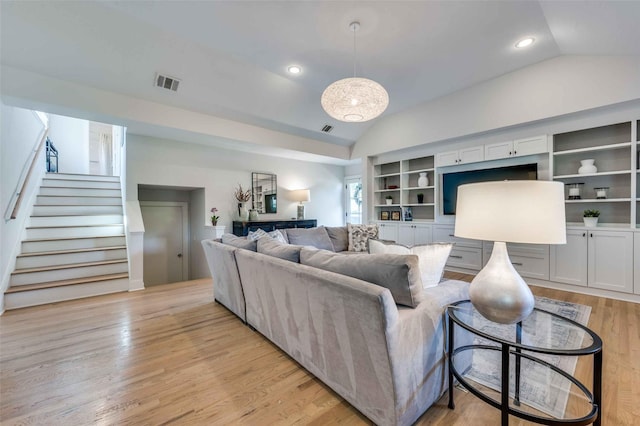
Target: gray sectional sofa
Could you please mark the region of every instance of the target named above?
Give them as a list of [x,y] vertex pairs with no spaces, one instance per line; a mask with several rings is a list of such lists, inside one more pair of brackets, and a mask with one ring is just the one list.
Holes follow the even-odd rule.
[[[334,229],[337,240],[329,238],[332,250],[318,249],[308,244],[314,240],[288,236],[288,241],[307,241],[306,245],[280,243],[267,238],[252,241],[222,237],[222,241],[202,240],[213,278],[215,298],[284,351],[375,423],[382,425],[411,425],[446,391],[445,334],[444,308],[447,304],[468,298],[468,284],[460,281],[446,280],[434,287],[425,289],[415,284],[420,276],[416,255],[342,254],[344,232]],[[464,341],[467,337],[460,335],[458,342]]]

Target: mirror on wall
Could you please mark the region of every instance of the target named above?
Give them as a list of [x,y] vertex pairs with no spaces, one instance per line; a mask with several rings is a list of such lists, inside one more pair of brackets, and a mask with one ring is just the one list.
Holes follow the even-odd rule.
[[275,174],[261,173],[252,173],[252,208],[263,214],[277,213],[277,179]]

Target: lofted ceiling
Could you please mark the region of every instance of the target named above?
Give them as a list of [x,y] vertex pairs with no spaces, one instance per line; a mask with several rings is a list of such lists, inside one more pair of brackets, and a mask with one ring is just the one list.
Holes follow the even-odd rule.
[[[640,1],[240,1],[1,1],[1,64],[96,88],[342,146],[351,146],[376,120],[535,63],[561,55],[640,55]],[[357,36],[357,75],[377,80],[389,92],[390,104],[383,116],[367,123],[343,123],[330,118],[320,107],[320,94],[330,82],[353,75],[353,37],[348,24],[356,19],[362,24]],[[177,94],[152,86],[157,71],[183,80]],[[513,44],[527,36],[535,37],[535,43],[527,49],[516,49]],[[304,71],[296,77],[287,73],[288,65],[300,65]],[[326,123],[335,127],[329,135],[319,131]]]

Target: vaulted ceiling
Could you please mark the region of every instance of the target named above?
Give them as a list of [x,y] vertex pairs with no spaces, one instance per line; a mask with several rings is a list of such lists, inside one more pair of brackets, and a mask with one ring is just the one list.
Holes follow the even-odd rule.
[[[640,1],[503,1],[45,1],[1,1],[1,64],[100,89],[341,146],[351,146],[376,120],[538,62],[562,55],[640,55]],[[357,34],[357,74],[380,82],[389,92],[390,105],[382,117],[367,123],[343,123],[330,118],[320,107],[320,94],[330,82],[353,75],[353,37],[348,24],[356,19],[362,25]],[[156,71],[182,79],[178,93],[153,87]],[[532,47],[516,50],[515,43],[526,36],[536,38]],[[287,67],[295,63],[303,68],[299,75],[288,74]],[[335,127],[329,135],[319,131],[326,123]]]

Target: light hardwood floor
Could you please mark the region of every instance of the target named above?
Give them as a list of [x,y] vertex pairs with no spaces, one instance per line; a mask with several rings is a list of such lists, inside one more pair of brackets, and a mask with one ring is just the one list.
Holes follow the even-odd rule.
[[[104,296],[6,312],[0,319],[0,424],[5,425],[23,424],[58,425],[118,424],[160,425],[165,424],[235,424],[256,425],[279,424],[369,424],[368,420],[259,334],[249,329],[221,305],[213,303],[211,279],[159,286],[138,292]],[[604,340],[604,425],[640,425],[640,305],[535,287],[534,294],[592,306],[589,324]],[[419,419],[418,425],[499,425],[500,413],[471,395],[456,389],[456,410],[448,410],[446,395]],[[576,374],[583,378],[590,374],[589,362],[579,362]],[[529,423],[513,418],[511,425],[524,425]],[[447,275],[468,280],[470,276]]]

